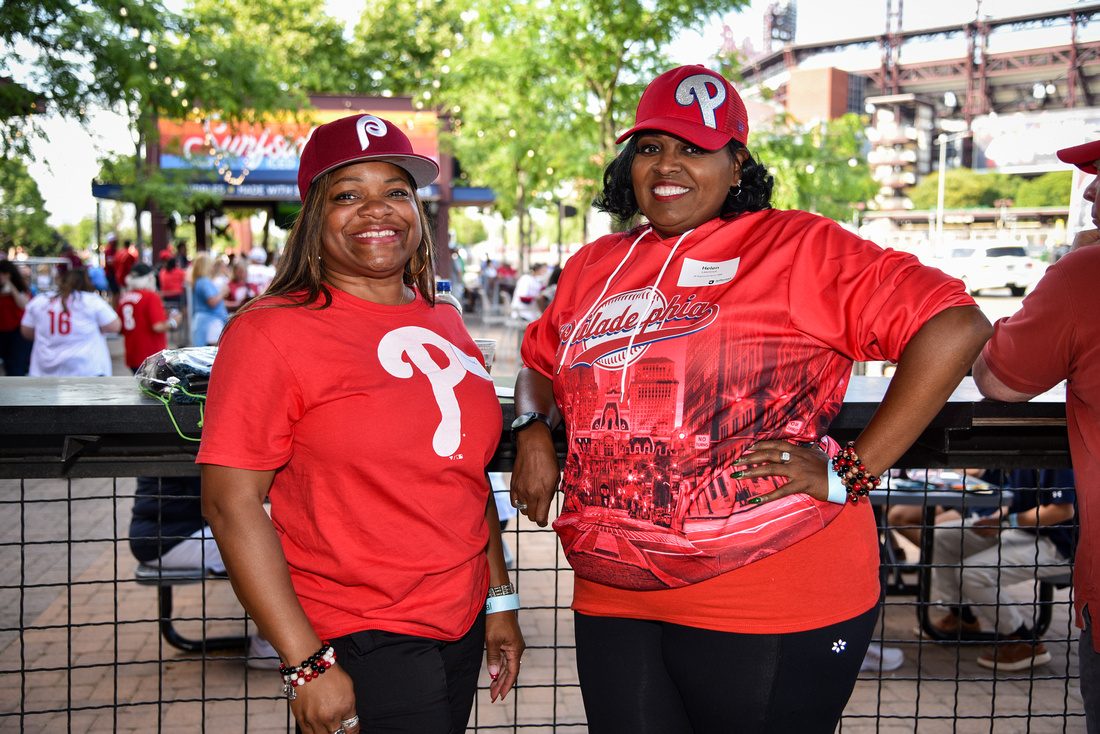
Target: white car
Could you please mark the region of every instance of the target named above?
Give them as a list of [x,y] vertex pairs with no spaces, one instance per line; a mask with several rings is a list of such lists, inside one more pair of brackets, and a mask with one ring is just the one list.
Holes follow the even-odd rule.
[[979,291],[992,288],[1009,288],[1013,296],[1021,296],[1030,291],[1046,271],[1046,263],[1028,256],[1022,245],[998,243],[966,243],[953,246],[944,257],[931,263],[948,274],[963,281],[969,293],[977,295]]

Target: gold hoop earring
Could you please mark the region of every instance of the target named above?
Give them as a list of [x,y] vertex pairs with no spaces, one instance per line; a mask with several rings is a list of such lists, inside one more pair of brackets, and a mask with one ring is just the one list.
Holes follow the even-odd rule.
[[416,272],[412,274],[411,270],[406,270],[406,272],[410,277],[414,278],[418,276],[423,272],[426,267],[428,260],[425,255],[424,261],[421,266],[421,268]]

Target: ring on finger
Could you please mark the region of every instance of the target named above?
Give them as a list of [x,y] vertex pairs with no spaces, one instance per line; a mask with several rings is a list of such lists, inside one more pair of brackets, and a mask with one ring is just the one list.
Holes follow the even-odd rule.
[[345,729],[353,728],[359,724],[359,719],[358,715],[354,715],[350,718],[342,721],[342,727]]
[[513,506],[519,510],[523,511],[527,509],[527,504],[517,499],[512,502]]
[[781,453],[780,460],[783,463],[788,463],[791,458],[790,452],[785,451]]

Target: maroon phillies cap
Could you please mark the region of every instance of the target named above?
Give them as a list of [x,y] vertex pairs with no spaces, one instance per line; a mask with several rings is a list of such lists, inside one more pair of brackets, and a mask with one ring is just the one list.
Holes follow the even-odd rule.
[[298,188],[303,201],[312,182],[325,173],[343,165],[368,160],[378,160],[394,164],[410,173],[418,189],[432,184],[439,172],[438,165],[429,158],[414,153],[410,141],[397,125],[370,114],[358,114],[323,124],[315,128],[301,154],[298,172]]
[[639,130],[657,130],[675,135],[707,150],[716,150],[726,145],[731,138],[746,144],[749,129],[745,105],[735,89],[720,75],[700,65],[688,65],[671,70],[660,75],[647,86],[637,107],[636,124],[615,141],[620,143]]
[[1058,150],[1056,155],[1062,161],[1076,166],[1086,173],[1097,174],[1098,170],[1094,163],[1100,158],[1100,140]]

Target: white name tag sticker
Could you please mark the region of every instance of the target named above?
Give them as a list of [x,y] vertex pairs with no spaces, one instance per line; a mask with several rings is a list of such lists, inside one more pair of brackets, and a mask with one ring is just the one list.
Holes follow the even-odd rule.
[[681,287],[695,287],[726,284],[731,281],[737,272],[740,258],[719,262],[698,261],[686,257],[682,266],[677,285]]

